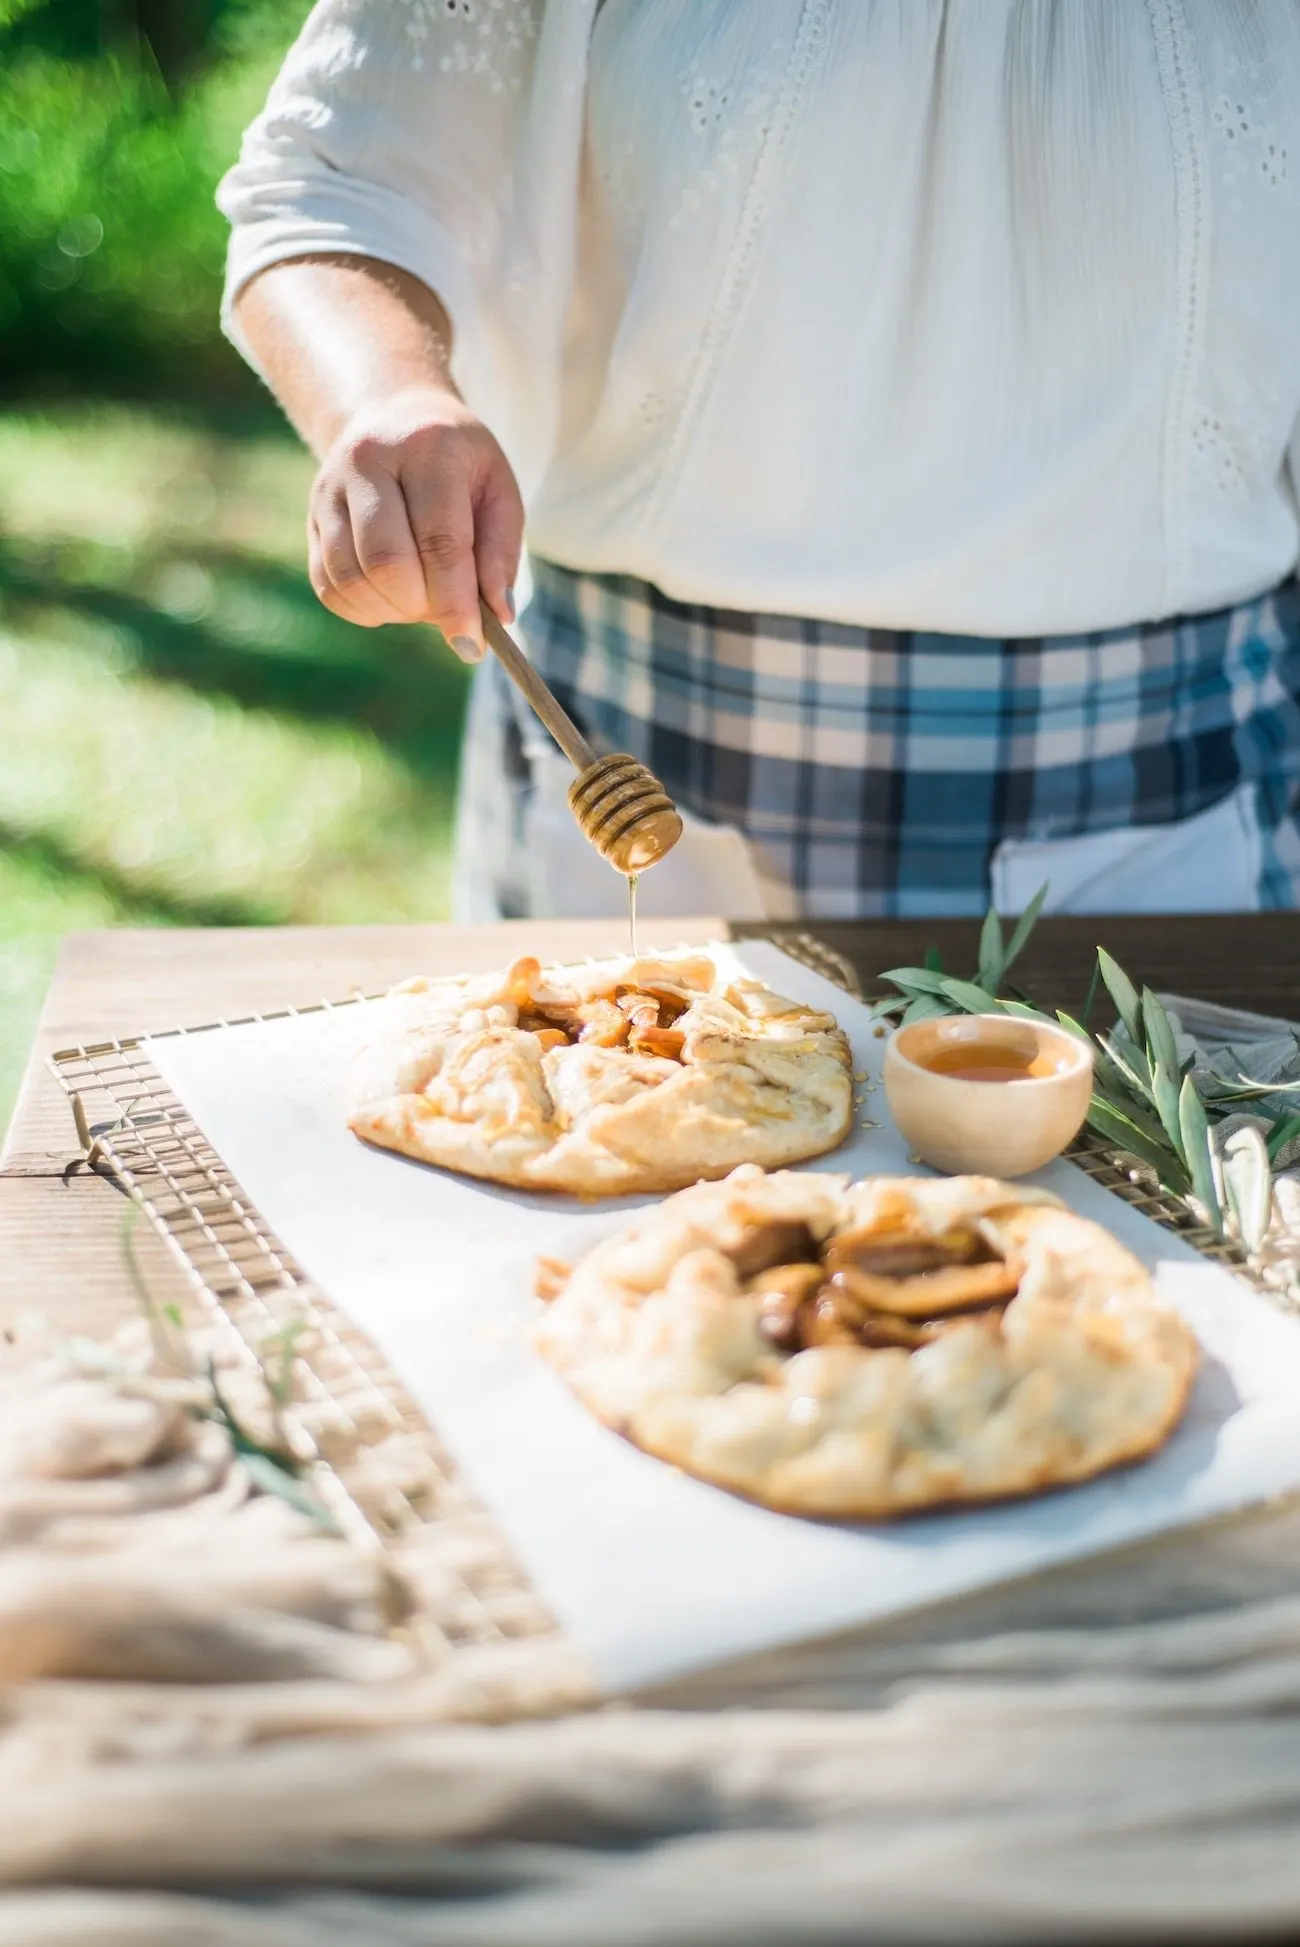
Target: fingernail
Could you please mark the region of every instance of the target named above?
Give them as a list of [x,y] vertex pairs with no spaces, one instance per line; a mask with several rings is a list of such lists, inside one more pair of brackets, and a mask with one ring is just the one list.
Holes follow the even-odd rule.
[[457,635],[450,639],[452,649],[460,659],[467,663],[477,663],[482,657],[484,652],[482,646],[466,635]]
[[512,622],[517,618],[517,611],[514,587],[508,587],[505,592],[505,599],[508,611],[508,620]]

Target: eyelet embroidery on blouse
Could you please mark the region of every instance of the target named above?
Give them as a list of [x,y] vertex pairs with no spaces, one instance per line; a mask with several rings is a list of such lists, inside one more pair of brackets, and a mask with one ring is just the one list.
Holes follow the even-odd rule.
[[710,158],[701,166],[693,167],[668,226],[675,229],[704,207],[706,201],[726,184],[738,181],[746,159],[751,158],[766,138],[774,96],[766,72],[751,78],[741,89],[726,85],[695,69],[681,72],[678,84],[686,101],[688,124],[696,136],[712,143]]
[[701,75],[685,74],[679,78],[688,97],[691,124],[696,133],[705,134],[723,122],[732,99],[732,90]]
[[[663,451],[655,456],[654,477],[642,507],[642,533],[652,536],[666,515],[674,485],[680,477],[682,451],[697,432],[730,326],[746,286],[752,255],[762,228],[772,178],[779,167],[789,135],[815,69],[824,56],[834,0],[801,0],[792,43],[782,64],[780,82],[769,102],[766,91],[755,78],[748,101],[755,156],[711,312],[702,335],[698,356],[674,408],[675,423]],[[682,77],[692,112],[706,119],[705,134],[710,97],[700,95],[695,72]],[[731,166],[715,159],[712,170],[705,172],[704,181],[718,183]],[[723,134],[736,127],[733,119]],[[773,43],[774,56],[781,50]]]
[[1201,408],[1191,421],[1191,443],[1194,451],[1208,469],[1218,490],[1225,495],[1239,494],[1248,491],[1245,477],[1219,418]]
[[[1265,204],[1274,212],[1270,224],[1280,216],[1279,201],[1293,204],[1297,191],[1287,139],[1272,117],[1275,107],[1286,102],[1285,83],[1275,64],[1218,41],[1204,59],[1208,85],[1207,113],[1213,198],[1221,210],[1245,221],[1251,235]],[[1266,382],[1257,366],[1229,367],[1216,360],[1202,378],[1202,395],[1190,427],[1192,455],[1217,495],[1250,500],[1277,464],[1277,429],[1293,406],[1284,387]],[[1234,233],[1229,225],[1220,246],[1231,254]],[[1212,379],[1212,397],[1205,391]]]
[[1284,106],[1286,100],[1274,64],[1258,55],[1220,41],[1211,50],[1210,63],[1218,91],[1209,102],[1209,123],[1215,134],[1224,187],[1234,208],[1257,185],[1280,191],[1291,179],[1291,158],[1286,140],[1269,113],[1281,93]]
[[411,11],[406,30],[415,47],[411,67],[418,72],[432,59],[443,73],[481,79],[492,94],[518,93],[523,85],[528,47],[537,39],[541,0],[400,0]]
[[1231,192],[1234,203],[1239,203],[1242,188],[1253,179],[1272,189],[1280,189],[1288,181],[1290,157],[1287,147],[1274,127],[1259,121],[1248,102],[1222,93],[1211,105],[1210,120],[1220,139],[1224,180]]

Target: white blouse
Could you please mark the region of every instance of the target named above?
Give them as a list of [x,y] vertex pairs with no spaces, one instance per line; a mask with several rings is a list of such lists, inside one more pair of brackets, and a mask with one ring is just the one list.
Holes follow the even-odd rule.
[[530,547],[570,567],[637,574],[684,600],[872,625],[991,635],[1066,633],[1221,607],[1282,579],[1297,563],[1300,393],[1300,0],[324,0],[320,0],[219,194],[233,227],[228,294],[271,262],[315,251],[356,251],[403,266],[436,291],[452,317],[457,383],[504,444],[528,500]]

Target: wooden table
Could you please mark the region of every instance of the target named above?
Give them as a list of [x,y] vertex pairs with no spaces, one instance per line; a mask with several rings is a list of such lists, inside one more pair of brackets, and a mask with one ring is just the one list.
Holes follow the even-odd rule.
[[[30,1310],[45,1311],[66,1331],[103,1332],[135,1309],[117,1248],[121,1201],[110,1184],[83,1171],[63,1176],[76,1147],[67,1101],[43,1065],[56,1047],[378,988],[417,970],[487,969],[520,950],[560,958],[621,946],[605,924],[520,923],[498,928],[412,927],[205,931],[117,931],[71,936],[62,951],[0,1170],[0,1328],[11,1329]],[[1263,1509],[1210,1532],[1199,1531],[1000,1589],[873,1633],[865,1651],[853,1634],[817,1647],[816,1661],[745,1666],[685,1685],[659,1703],[715,1708],[761,1700],[835,1715],[873,1709],[900,1675],[929,1683],[994,1631],[1004,1644],[1077,1644],[1095,1626],[1114,1644],[1113,1625],[1175,1619],[1242,1601],[1263,1615],[1269,1681],[1280,1682],[1274,1605],[1300,1593],[1300,1515]],[[1300,1018],[1300,918],[1264,916],[1207,920],[1045,921],[1025,957],[1019,979],[1044,1004],[1080,1005],[1095,941],[1102,938],[1137,981]],[[1273,1906],[1290,1915],[1293,1843],[1279,1749],[1291,1740],[1264,1705],[1207,1717],[1204,1733],[1165,1720],[1170,1706],[1159,1698],[1133,1731],[1117,1705],[1136,1762],[1148,1753],[1159,1790],[1167,1787],[1161,1739],[1192,1735],[1192,1772],[1256,1809],[1260,1852],[1249,1867],[1219,1866],[1233,1833],[1250,1822],[1237,1809],[1204,1832],[1194,1819],[1175,1830],[1187,1849],[1179,1870],[1213,1844],[1217,1912],[1231,1915],[1235,1893],[1268,1863]],[[819,926],[816,935],[850,959],[865,980],[889,965],[915,962],[936,942],[954,972],[974,967],[974,924]],[[1027,1681],[1040,1681],[1054,1762],[1063,1779],[1077,1776],[1079,1736],[1097,1737],[1105,1701],[1057,1718],[1056,1677],[1044,1677],[1030,1654]],[[1131,1851],[1114,1873],[1104,1830],[1096,1856],[1084,1854],[1079,1883],[1109,1891],[1120,1912],[1135,1870]],[[118,1939],[139,1937],[113,1891],[90,1891],[76,1937],[84,1937],[90,1914]],[[181,1295],[181,1276],[149,1233],[140,1231],[139,1251],[156,1296]],[[1157,1852],[1132,1900],[1149,1921],[1172,1897],[1147,1820],[1145,1842]],[[950,1790],[951,1738],[978,1739],[958,1707],[936,1734],[935,1790]],[[648,943],[727,931],[695,922],[644,927]],[[1077,1915],[1083,1896],[1066,1881],[1038,1893]],[[1241,1928],[1206,1923],[1197,1938],[1237,1941]],[[1021,1714],[1007,1732],[1022,1748],[1033,1727]],[[1094,1672],[1109,1685],[1117,1667],[1110,1647]],[[1091,1805],[1086,1779],[1079,1798],[1094,1825],[1109,1810]],[[974,1906],[971,1938],[991,1938]],[[1092,1938],[1072,1919],[1068,1938]],[[988,1735],[1002,1761],[997,1725]]]
[[[121,1204],[110,1185],[82,1171],[63,1174],[77,1148],[67,1101],[43,1065],[54,1048],[247,1013],[384,986],[411,973],[488,969],[519,951],[559,959],[622,948],[621,931],[605,922],[542,921],[473,928],[442,925],[210,930],[118,930],[71,935],[64,943],[0,1166],[0,1330],[36,1310],[54,1315],[67,1331],[99,1332],[130,1313],[133,1303],[117,1247]],[[1137,981],[1300,1019],[1300,915],[1196,918],[1042,920],[1019,967],[1017,978],[1046,1005],[1081,1006],[1095,943],[1102,939]],[[950,971],[973,971],[978,927],[973,921],[819,924],[815,935],[849,959],[869,986],[880,969],[919,962],[930,943],[939,946]],[[643,923],[647,944],[727,935],[720,920]],[[155,1240],[141,1236],[140,1251],[161,1293],[180,1276]],[[773,930],[740,925],[737,934]]]

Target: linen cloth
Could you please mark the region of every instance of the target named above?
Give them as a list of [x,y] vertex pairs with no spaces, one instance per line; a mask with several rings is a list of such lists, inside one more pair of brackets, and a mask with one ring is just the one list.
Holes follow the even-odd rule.
[[[1299,1929],[1300,1510],[1269,1510],[995,1590],[857,1634],[702,1674],[633,1708],[596,1710],[547,1640],[520,1640],[507,1676],[465,1652],[430,1670],[383,1629],[395,1616],[383,1563],[323,1536],[283,1501],[256,1498],[223,1429],[192,1414],[209,1395],[170,1366],[156,1373],[137,1332],[134,1352],[79,1343],[32,1367],[21,1343],[0,1348],[5,1439],[0,1448],[0,1936],[8,1947],[471,1947],[835,1947],[1279,1939]],[[458,1521],[434,1525],[391,1559],[438,1602],[475,1545]],[[254,1374],[235,1368],[222,1382],[245,1426],[259,1427]],[[345,1399],[319,1434],[361,1437]]]
[[1293,1725],[1300,1698],[1300,1518],[1272,1512],[1017,1587],[769,1668],[647,1708],[503,1727],[451,1723],[411,1685],[41,1685],[8,1694],[0,1757],[7,1811],[0,1842],[0,1934],[11,1947],[322,1947],[334,1941],[400,1947],[856,1947],[1289,1938],[1300,1925],[1300,1750]]
[[[684,604],[629,576],[580,575],[537,558],[523,631],[531,659],[598,750],[628,750],[650,767],[702,833],[730,835],[737,847],[692,907],[671,877],[673,855],[644,879],[676,913],[717,910],[748,917],[982,914],[999,891],[1019,911],[1046,878],[1053,883],[1049,910],[1120,911],[1123,867],[1140,910],[1288,908],[1300,902],[1300,581],[1220,613],[1071,637],[1004,641],[863,628]],[[457,879],[458,917],[469,920],[592,907],[607,880],[614,911],[624,894],[573,827],[562,797],[571,773],[492,660],[477,671],[462,777]],[[1108,862],[1087,856],[1078,897],[1066,900],[1075,852],[1118,840]],[[683,856],[699,842],[689,827]]]
[[1288,0],[602,0],[320,0],[220,194],[233,225],[228,298],[266,265],[314,251],[363,253],[405,267],[439,294],[454,324],[454,375],[518,471],[536,552],[578,568],[635,575],[687,602],[864,625],[999,637],[1073,633],[1228,607],[1283,580],[1297,561],[1296,441],[1300,380],[1300,10]]

